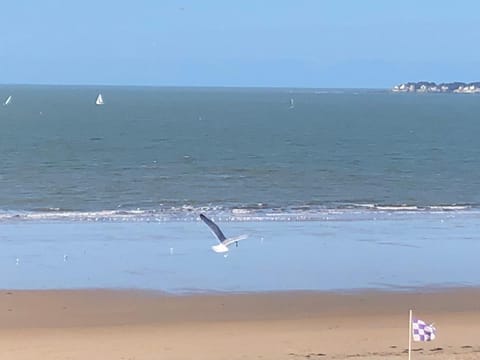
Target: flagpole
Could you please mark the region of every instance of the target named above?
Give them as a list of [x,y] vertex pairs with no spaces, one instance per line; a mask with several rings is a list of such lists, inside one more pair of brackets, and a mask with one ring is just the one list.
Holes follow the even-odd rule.
[[409,310],[409,324],[408,328],[409,332],[408,351],[408,360],[411,360],[411,353],[412,335],[412,310]]

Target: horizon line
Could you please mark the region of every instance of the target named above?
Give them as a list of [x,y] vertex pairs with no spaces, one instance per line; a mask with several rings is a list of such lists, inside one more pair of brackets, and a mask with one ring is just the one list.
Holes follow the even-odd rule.
[[73,87],[71,86],[80,87],[137,87],[160,88],[227,88],[250,89],[308,89],[349,90],[388,90],[392,87],[329,87],[293,86],[277,86],[255,85],[243,85],[245,86],[237,85],[162,85],[140,84],[96,84],[74,83],[69,84],[53,83],[0,83],[0,87],[13,86],[43,86],[66,87]]

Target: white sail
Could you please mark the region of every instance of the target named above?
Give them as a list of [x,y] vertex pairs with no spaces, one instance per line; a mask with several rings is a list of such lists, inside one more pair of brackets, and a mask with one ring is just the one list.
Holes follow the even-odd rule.
[[98,94],[97,98],[95,103],[97,104],[95,105],[103,105],[104,103],[103,99],[102,94]]
[[10,104],[12,99],[12,98],[11,94],[10,97],[9,95],[5,101],[4,101],[3,105],[6,106]]

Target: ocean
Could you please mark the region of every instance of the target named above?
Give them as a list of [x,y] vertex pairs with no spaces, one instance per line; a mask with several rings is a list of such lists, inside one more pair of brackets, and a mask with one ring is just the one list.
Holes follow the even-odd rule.
[[[480,98],[474,95],[442,94],[394,94],[384,90],[191,88],[44,86],[2,86],[0,92],[1,103],[11,95],[11,103],[0,107],[0,240],[3,250],[0,259],[0,268],[6,276],[0,283],[3,288],[134,287],[176,291],[253,291],[298,289],[317,290],[372,288],[407,288],[421,286],[478,286],[480,279],[472,249],[478,249],[478,221],[480,217]],[[216,220],[226,232],[247,231],[251,237],[225,257],[210,253],[209,247],[216,241],[198,217],[202,211]],[[94,105],[98,93],[103,94],[104,106]],[[413,266],[424,268],[417,273]]]

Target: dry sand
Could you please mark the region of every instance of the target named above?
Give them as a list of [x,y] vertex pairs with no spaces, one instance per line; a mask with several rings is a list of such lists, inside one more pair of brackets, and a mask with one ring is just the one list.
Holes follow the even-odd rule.
[[429,343],[414,343],[413,359],[480,359],[480,289],[456,289],[442,292],[410,293],[362,292],[350,294],[303,292],[252,294],[221,294],[174,296],[154,292],[93,290],[55,291],[1,291],[0,296],[0,359],[17,360],[89,359],[93,360],[124,359],[262,359],[266,360],[331,359],[359,358],[364,359],[407,359],[406,349],[408,344],[408,309],[413,308],[417,317],[437,323],[438,339]]

